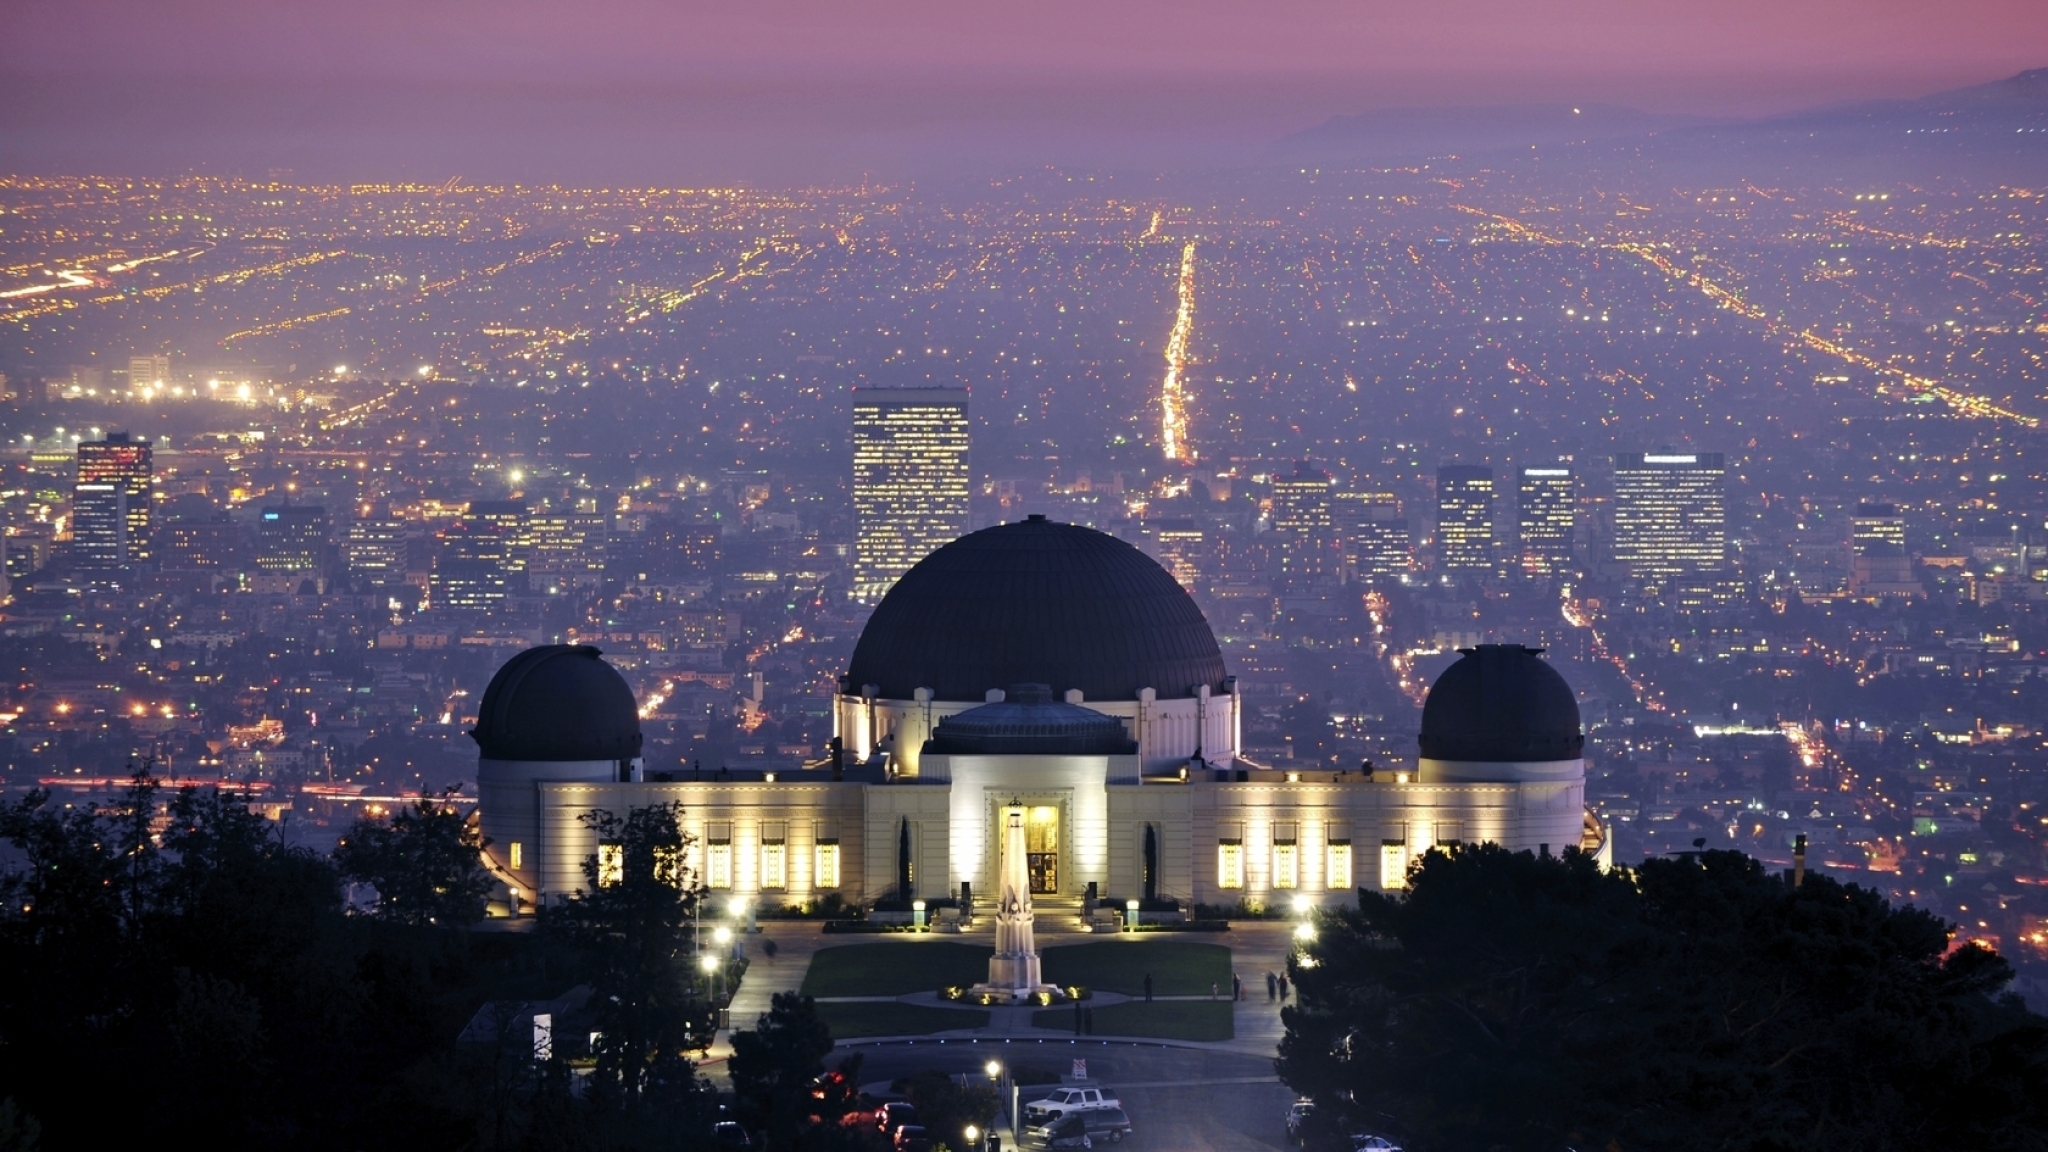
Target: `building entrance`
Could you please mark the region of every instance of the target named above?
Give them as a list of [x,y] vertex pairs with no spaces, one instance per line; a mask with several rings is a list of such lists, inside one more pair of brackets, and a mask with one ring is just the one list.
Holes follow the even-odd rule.
[[1059,893],[1059,836],[1060,814],[1058,806],[1038,805],[1026,808],[1025,831],[1027,861],[1032,895]]

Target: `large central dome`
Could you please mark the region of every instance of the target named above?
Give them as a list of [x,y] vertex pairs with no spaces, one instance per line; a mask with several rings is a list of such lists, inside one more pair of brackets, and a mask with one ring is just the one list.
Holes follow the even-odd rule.
[[938,700],[982,701],[988,690],[1026,682],[1049,683],[1056,693],[1078,688],[1088,700],[1130,700],[1148,686],[1164,698],[1189,696],[1200,684],[1220,692],[1226,674],[1219,647],[1199,608],[1168,572],[1138,550],[1107,534],[1034,516],[1027,520],[977,531],[939,548],[909,570],[880,602],[856,646],[844,683],[847,693],[875,684],[882,699],[909,700],[917,687],[931,688]]

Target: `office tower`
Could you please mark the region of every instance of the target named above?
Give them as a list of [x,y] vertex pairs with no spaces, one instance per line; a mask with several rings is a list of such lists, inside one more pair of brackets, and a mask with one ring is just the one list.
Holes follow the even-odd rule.
[[1200,523],[1190,517],[1157,521],[1154,531],[1158,560],[1184,589],[1194,592],[1211,563],[1210,548],[1207,535]]
[[1614,558],[1638,580],[1659,586],[1673,576],[1716,570],[1726,565],[1725,469],[1721,453],[1679,453],[1667,451],[1645,454],[1620,454],[1615,457]]
[[1357,522],[1349,536],[1353,571],[1360,583],[1381,584],[1398,580],[1412,570],[1414,565],[1412,533],[1407,519],[1396,515],[1385,519],[1366,519]]
[[1281,579],[1296,587],[1335,581],[1339,568],[1333,517],[1332,480],[1328,474],[1301,461],[1289,477],[1274,477],[1271,526],[1277,538]]
[[856,518],[854,597],[867,602],[877,601],[905,571],[936,548],[962,535],[967,529],[970,493],[968,395],[965,389],[936,388],[856,389],[853,398],[853,494]]
[[515,594],[527,591],[527,575],[532,543],[531,527],[526,504],[522,499],[494,501],[473,501],[468,507],[465,518],[473,525],[491,530],[502,543],[502,555],[499,561],[503,570],[507,592]]
[[388,508],[373,508],[349,525],[343,544],[344,555],[352,578],[378,585],[402,583],[406,569],[407,554],[406,523],[389,515]]
[[593,513],[544,512],[532,515],[529,520],[532,543],[529,565],[529,581],[534,588],[554,594],[568,588],[599,586],[602,582],[610,543],[604,516]]
[[1571,468],[1563,464],[1527,466],[1520,469],[1518,488],[1518,525],[1520,566],[1525,575],[1550,576],[1569,571],[1573,557],[1576,502],[1576,478]]
[[1904,518],[1892,503],[1860,503],[1851,518],[1853,544],[1857,555],[1869,554],[1875,546],[1903,551],[1906,543]]
[[321,506],[300,506],[287,505],[262,507],[256,526],[255,567],[266,572],[317,573],[324,565],[328,524],[326,509]]
[[510,546],[500,525],[467,516],[448,527],[441,534],[443,549],[434,564],[431,580],[431,603],[436,608],[463,610],[487,610],[501,604],[508,593],[508,554]]
[[[75,491],[73,528],[74,550],[83,564],[99,572],[110,572],[149,560],[153,497],[153,452],[149,441],[133,439],[127,432],[111,432],[104,440],[81,442],[76,448],[77,487]],[[116,525],[106,517],[117,517],[121,523]]]
[[170,372],[170,362],[168,356],[156,355],[131,356],[128,363],[130,390],[139,391],[167,384]]
[[239,570],[244,554],[244,528],[224,511],[213,511],[202,514],[180,516],[166,522],[156,530],[160,544],[157,549],[159,566],[166,572],[231,572]]
[[87,587],[97,591],[122,588],[130,569],[128,498],[120,485],[109,483],[79,483],[74,486],[71,511],[72,552],[74,563]]
[[1474,465],[1441,465],[1437,473],[1437,541],[1439,568],[1446,572],[1490,573],[1496,568],[1493,529],[1494,474],[1490,467]]

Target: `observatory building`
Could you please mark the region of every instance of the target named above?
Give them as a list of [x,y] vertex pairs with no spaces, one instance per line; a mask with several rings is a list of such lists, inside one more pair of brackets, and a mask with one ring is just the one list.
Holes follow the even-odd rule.
[[890,588],[861,634],[834,701],[836,745],[804,771],[721,771],[717,779],[645,769],[633,692],[593,647],[535,647],[509,660],[485,691],[478,718],[480,820],[488,861],[522,910],[585,887],[583,861],[603,852],[583,814],[676,802],[693,843],[684,862],[708,888],[769,903],[805,905],[835,893],[848,902],[994,894],[1005,810],[1022,807],[1032,900],[1045,913],[1078,906],[1084,898],[1160,898],[1215,905],[1352,901],[1358,887],[1400,887],[1410,860],[1438,844],[1491,841],[1517,850],[1609,852],[1601,829],[1584,808],[1583,738],[1574,692],[1536,651],[1508,644],[1471,648],[1437,680],[1426,701],[1415,773],[1266,768],[1239,756],[1240,694],[1200,608],[1158,563],[1116,537],[1036,517],[967,534],[927,555]]

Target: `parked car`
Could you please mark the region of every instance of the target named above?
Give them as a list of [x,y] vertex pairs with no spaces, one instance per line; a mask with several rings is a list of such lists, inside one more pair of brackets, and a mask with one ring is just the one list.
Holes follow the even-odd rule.
[[753,1147],[750,1136],[739,1123],[732,1121],[720,1121],[713,1124],[711,1135],[711,1143],[714,1148],[746,1150]]
[[1401,1146],[1380,1135],[1360,1132],[1353,1132],[1350,1141],[1353,1152],[1403,1152]]
[[1058,1089],[1042,1099],[1032,1101],[1024,1108],[1024,1118],[1027,1124],[1039,1123],[1073,1112],[1120,1108],[1120,1104],[1111,1088],[1069,1086]]
[[917,1114],[913,1105],[905,1102],[890,1102],[880,1105],[875,1112],[875,1128],[886,1138],[893,1138],[895,1132],[903,1126],[917,1124]]
[[1305,1127],[1314,1111],[1314,1101],[1303,1097],[1290,1105],[1284,1121],[1287,1138],[1293,1143],[1302,1144],[1306,1138]]
[[1027,1126],[1023,1134],[1027,1141],[1050,1148],[1092,1148],[1097,1142],[1119,1143],[1133,1130],[1128,1116],[1120,1107],[1071,1112],[1044,1122]]
[[934,1143],[929,1139],[925,1128],[916,1124],[905,1124],[895,1130],[893,1141],[893,1152],[931,1152]]

